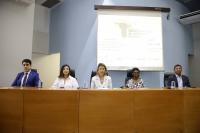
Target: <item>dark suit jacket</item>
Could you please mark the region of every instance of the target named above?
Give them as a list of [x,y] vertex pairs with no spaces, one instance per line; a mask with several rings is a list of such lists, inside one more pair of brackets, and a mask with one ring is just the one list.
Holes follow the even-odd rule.
[[[184,87],[192,87],[190,85],[189,78],[187,76],[183,75],[182,74],[183,86]],[[168,78],[168,84],[167,84],[169,88],[171,85],[171,81],[175,81],[176,85],[177,88],[178,86],[178,82],[175,74],[171,76]]]
[[[38,87],[39,79],[39,74],[36,72],[31,70],[31,71],[28,77],[26,84],[27,87]],[[23,75],[24,77],[24,72],[21,72],[20,74],[19,72],[16,78],[12,84],[12,86],[15,86],[20,87],[21,85]]]

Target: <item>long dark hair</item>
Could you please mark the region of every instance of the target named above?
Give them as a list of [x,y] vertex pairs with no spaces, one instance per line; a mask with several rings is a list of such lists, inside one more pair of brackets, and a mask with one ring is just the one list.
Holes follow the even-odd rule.
[[64,76],[63,71],[66,66],[69,68],[69,76],[70,74],[71,69],[69,65],[65,64],[61,67],[60,72],[60,73],[58,77],[60,78],[64,78]]

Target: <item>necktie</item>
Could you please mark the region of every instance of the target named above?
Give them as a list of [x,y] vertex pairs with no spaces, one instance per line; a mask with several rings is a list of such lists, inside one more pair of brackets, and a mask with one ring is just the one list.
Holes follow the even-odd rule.
[[23,80],[22,85],[23,87],[26,86],[27,77],[28,73],[25,73],[25,76]]

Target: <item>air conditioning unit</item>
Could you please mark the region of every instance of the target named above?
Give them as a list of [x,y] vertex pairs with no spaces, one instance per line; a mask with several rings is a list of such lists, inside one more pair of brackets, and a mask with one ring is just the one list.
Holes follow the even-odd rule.
[[35,2],[33,1],[35,0],[15,0],[16,2],[24,4],[29,5]]
[[56,6],[62,3],[64,0],[45,0],[40,4],[43,6],[48,7],[46,8],[51,8]]
[[185,24],[191,24],[195,23],[200,22],[200,10],[192,12],[186,14],[180,15],[179,18],[180,23]]

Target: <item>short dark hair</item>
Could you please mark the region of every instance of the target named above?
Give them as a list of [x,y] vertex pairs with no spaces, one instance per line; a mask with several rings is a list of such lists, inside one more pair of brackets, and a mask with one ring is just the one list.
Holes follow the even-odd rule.
[[25,63],[30,63],[28,64],[32,65],[32,63],[30,59],[23,59],[22,61],[22,65],[25,61]]
[[181,68],[183,67],[179,64],[175,64],[177,65],[174,65],[174,71],[176,67],[180,66]]
[[139,72],[140,74],[140,72],[139,68],[135,67],[133,69],[132,67],[131,74],[135,71],[135,70]]
[[71,69],[70,66],[68,64],[64,64],[64,66],[63,64],[60,70],[60,73],[58,77],[60,78],[64,78],[64,76],[63,71],[66,66],[69,68],[69,76],[70,74]]

